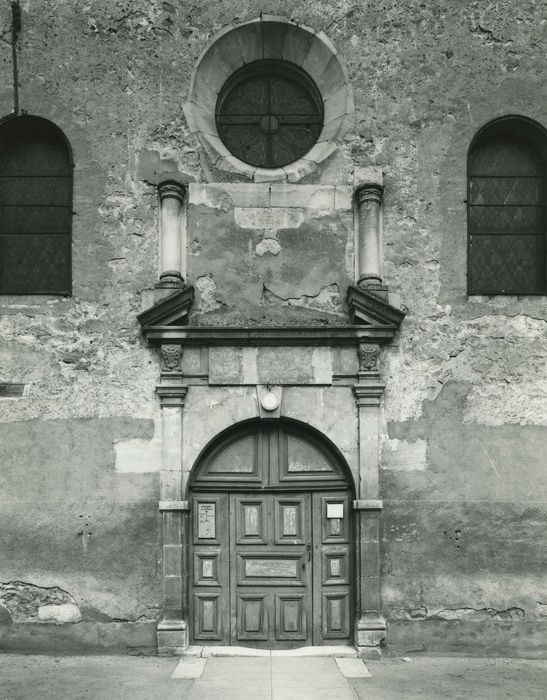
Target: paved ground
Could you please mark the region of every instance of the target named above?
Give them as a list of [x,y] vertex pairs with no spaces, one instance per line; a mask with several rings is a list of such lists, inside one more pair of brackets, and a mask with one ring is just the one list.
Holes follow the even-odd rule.
[[[371,677],[344,678],[335,658],[294,658],[290,657],[228,658],[186,659],[181,663],[176,659],[103,656],[67,657],[0,655],[0,700],[164,700],[271,700],[356,700],[458,700],[503,700],[510,698],[521,700],[545,699],[547,695],[547,662],[538,660],[413,657],[408,662],[398,659],[389,659],[378,662],[366,662]],[[356,659],[344,659],[338,663],[350,674]],[[200,675],[198,679],[171,676]]]

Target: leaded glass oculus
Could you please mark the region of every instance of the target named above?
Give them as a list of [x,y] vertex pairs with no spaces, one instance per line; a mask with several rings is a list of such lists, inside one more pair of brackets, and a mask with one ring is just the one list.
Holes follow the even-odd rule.
[[244,66],[228,79],[220,92],[216,108],[216,122],[219,135],[224,144],[232,154],[245,163],[262,168],[278,168],[293,162],[305,155],[317,141],[323,126],[323,103],[319,91],[310,77],[302,70],[289,62],[274,60],[261,60]]

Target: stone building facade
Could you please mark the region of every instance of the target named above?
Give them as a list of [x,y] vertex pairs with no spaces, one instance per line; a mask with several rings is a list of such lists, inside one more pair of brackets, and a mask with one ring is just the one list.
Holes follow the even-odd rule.
[[[546,80],[541,47],[546,15],[540,3],[439,2],[315,2],[181,3],[144,0],[82,3],[27,1],[0,9],[6,33],[0,48],[2,70],[0,141],[2,178],[0,261],[0,649],[179,654],[187,645],[292,646],[353,643],[363,655],[416,651],[544,655],[547,602],[544,556],[547,418],[545,266]],[[269,145],[286,132],[291,155],[262,162],[249,151],[253,109],[228,112],[234,94],[248,101],[256,80],[272,98],[271,75],[305,93],[316,110],[301,138],[299,118],[270,109],[260,114],[256,133]],[[33,204],[23,197],[37,177],[69,183],[60,205],[44,184]],[[45,149],[35,171],[24,171],[17,142]],[[47,207],[70,214],[62,234],[46,228]],[[30,230],[28,207],[36,207],[40,240]],[[490,221],[511,220],[501,234]]]

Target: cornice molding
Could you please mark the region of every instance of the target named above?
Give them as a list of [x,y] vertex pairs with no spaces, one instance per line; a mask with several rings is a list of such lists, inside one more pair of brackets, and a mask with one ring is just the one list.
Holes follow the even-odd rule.
[[378,344],[386,343],[392,340],[397,330],[396,326],[387,325],[379,326],[295,326],[224,327],[214,326],[208,327],[143,324],[142,313],[139,318],[143,327],[143,333],[149,345],[159,345],[165,343],[175,343],[185,346],[213,345],[220,346],[316,346],[357,345],[368,342]]

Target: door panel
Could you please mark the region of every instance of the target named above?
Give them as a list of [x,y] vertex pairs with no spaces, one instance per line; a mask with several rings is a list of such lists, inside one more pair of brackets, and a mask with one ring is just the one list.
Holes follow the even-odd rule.
[[349,612],[350,608],[349,591],[329,592],[323,593],[323,601],[322,612],[323,624],[322,635],[324,639],[347,639],[350,633],[349,624]]
[[219,576],[220,571],[219,562],[221,559],[221,551],[212,549],[206,552],[200,551],[194,552],[194,586],[222,586]]
[[236,544],[247,544],[258,545],[267,544],[267,515],[263,499],[252,498],[248,498],[236,496],[234,504],[236,510],[235,519]]
[[347,547],[333,547],[326,551],[322,552],[323,559],[322,576],[322,586],[343,585],[349,585],[350,582],[349,577],[350,573],[349,568],[349,552]]
[[[235,536],[231,554],[231,605],[238,610],[236,628],[232,630],[232,644],[245,640],[249,645],[266,647],[275,646],[291,646],[292,642],[306,643],[311,627],[312,606],[311,591],[311,575],[312,571],[307,544],[311,543],[311,524],[309,516],[311,501],[311,494],[286,494],[282,496],[272,493],[267,493],[257,497],[230,495],[231,529]],[[259,533],[249,537],[243,536],[244,515],[251,507],[262,514],[262,521],[256,514],[252,515],[252,533]],[[262,605],[260,615],[257,611],[258,599]],[[261,528],[254,527],[256,522],[264,522]]]
[[320,495],[321,522],[322,544],[349,544],[349,510],[350,502],[347,496],[328,495],[330,496]]
[[193,541],[195,545],[219,545],[222,537],[222,522],[225,517],[226,503],[226,497],[220,497],[212,495],[205,496],[195,499],[193,511]]
[[196,640],[221,641],[223,637],[223,628],[222,621],[220,593],[194,593],[193,599],[194,611],[194,635]]
[[308,616],[306,610],[306,603],[305,596],[302,592],[301,594],[275,594],[275,627],[276,631],[275,638],[279,641],[305,641],[307,638],[307,624]]
[[261,594],[236,594],[237,616],[237,637],[238,641],[244,640],[261,641],[266,641],[269,635],[268,624],[267,595],[263,593]]
[[190,600],[191,615],[194,625],[194,640],[223,644],[230,629],[230,611],[228,602],[229,578],[229,533],[226,524],[228,520],[228,494],[204,494],[193,498],[192,505],[192,584]]
[[295,545],[306,545],[310,543],[309,534],[306,528],[306,524],[309,520],[309,495],[305,496],[289,497],[274,497],[274,522],[275,534],[274,541],[276,545],[294,544]]
[[287,554],[279,552],[260,553],[250,552],[237,553],[237,586],[249,585],[260,586],[307,586],[305,575],[306,567],[303,553]]
[[351,519],[349,494],[333,493],[313,493],[313,553],[314,567],[313,571],[314,643],[318,645],[329,639],[331,643],[348,643],[351,635],[350,624],[350,612],[352,603],[350,582],[352,578],[350,540],[350,523]]

